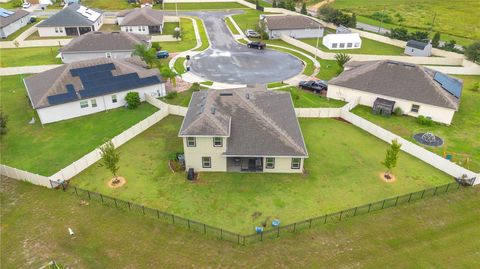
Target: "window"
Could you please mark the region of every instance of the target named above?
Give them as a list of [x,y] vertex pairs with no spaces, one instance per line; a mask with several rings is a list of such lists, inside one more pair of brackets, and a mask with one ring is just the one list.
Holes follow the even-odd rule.
[[112,53],[111,52],[107,52],[105,53],[106,57],[107,58],[112,58]]
[[420,106],[415,104],[413,104],[411,108],[411,112],[418,113],[419,111]]
[[211,168],[211,157],[202,157],[202,167],[205,168]]
[[266,160],[266,169],[274,169],[275,167],[275,158],[269,157],[267,157]]
[[93,107],[97,107],[97,104],[96,99],[91,99],[91,106]]
[[213,146],[216,147],[222,147],[223,145],[223,138],[221,137],[214,137],[213,140]]
[[116,95],[112,95],[112,103],[117,103],[117,96]]
[[292,158],[291,167],[291,169],[300,169],[301,161],[301,159],[299,158]]
[[356,47],[356,48],[360,46],[360,43],[356,43],[355,42],[354,47]]
[[60,33],[63,33],[63,28],[59,28]]
[[340,43],[339,49],[340,48],[344,48],[345,47],[345,43]]
[[187,142],[187,147],[196,147],[196,138],[194,137],[188,137],[186,138]]
[[58,33],[59,32],[59,28],[55,28],[55,32]]
[[353,44],[351,43],[347,43],[347,48],[351,48]]
[[88,100],[83,100],[85,101],[80,101],[80,106],[81,108],[85,108],[89,106],[88,104]]
[[338,44],[336,43],[332,43],[332,48],[337,48]]

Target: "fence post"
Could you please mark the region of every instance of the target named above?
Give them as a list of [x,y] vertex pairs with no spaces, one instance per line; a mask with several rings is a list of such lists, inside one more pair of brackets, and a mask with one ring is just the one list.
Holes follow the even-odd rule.
[[410,193],[409,197],[408,202],[409,203],[411,199],[413,193]]
[[277,225],[277,239],[279,237],[280,229],[279,225],[278,227]]
[[396,207],[399,199],[399,196],[397,196],[396,199],[395,205]]
[[354,214],[355,217],[357,212],[358,207],[355,207]]
[[434,190],[433,196],[435,196],[438,188],[438,187],[439,186],[435,187],[435,192]]
[[87,192],[89,200],[91,200],[90,192],[87,190]]
[[240,242],[240,234],[237,234],[237,243],[239,246]]
[[312,220],[311,218],[309,221],[309,230],[311,228]]
[[343,213],[343,209],[340,214],[339,222],[340,221],[341,221]]
[[424,194],[426,190],[424,189],[421,196],[421,199],[423,199]]
[[384,209],[384,207],[386,199],[384,199],[382,205],[382,209]]
[[129,210],[131,210],[131,205],[129,201],[127,201]]
[[371,205],[373,204],[370,203],[368,208],[368,212],[366,213],[369,213],[371,209]]
[[78,195],[77,188],[74,186],[75,193],[78,198]]
[[104,199],[103,201],[103,196],[104,195],[100,194],[101,200],[103,205]]
[[145,214],[144,206],[142,204],[142,210],[144,216]]
[[221,240],[222,238],[223,240],[223,229],[220,229]]
[[204,228],[204,234],[206,234],[206,224],[203,224]]
[[293,232],[296,232],[296,221],[294,224],[294,228]]
[[160,216],[158,208],[157,211],[157,217],[159,220],[159,214]]
[[450,184],[448,184],[445,192],[449,192],[448,191]]
[[172,222],[174,225],[175,222],[174,215],[172,215]]
[[115,197],[114,199],[113,197],[116,208],[119,207],[117,205],[117,201]]
[[457,182],[457,189],[459,189],[461,185],[459,185],[461,184]]
[[190,229],[190,219],[187,219],[188,228]]
[[263,241],[263,232],[260,232],[260,241]]
[[245,246],[245,236],[243,236],[243,246]]
[[328,214],[325,214],[324,224],[326,224],[327,220]]

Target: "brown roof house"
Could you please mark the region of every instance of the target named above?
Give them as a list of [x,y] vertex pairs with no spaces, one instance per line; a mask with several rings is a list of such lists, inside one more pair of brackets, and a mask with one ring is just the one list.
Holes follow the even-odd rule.
[[100,32],[96,31],[94,32],[90,32],[75,38],[62,48],[61,49],[61,57],[63,62],[66,63],[97,58],[112,58],[119,59],[131,57],[136,45],[144,45],[147,47],[151,47],[150,36],[137,34],[126,32]]
[[309,17],[300,15],[261,15],[260,22],[265,24],[266,30],[268,34],[270,39],[279,39],[283,35],[289,36],[295,38],[313,38],[322,37],[324,33],[324,28],[322,24],[315,20]]
[[403,114],[416,117],[422,115],[440,123],[451,124],[455,111],[458,111],[463,84],[461,80],[454,78],[442,73],[419,65],[388,60],[380,61],[352,62],[346,63],[345,70],[339,76],[329,81],[327,97],[346,101],[359,100],[359,104],[373,107],[375,112],[380,112],[375,108],[375,104],[381,105],[386,104],[395,108],[400,108]]
[[99,58],[65,64],[56,68],[25,78],[24,81],[29,98],[33,107],[37,112],[42,124],[50,123],[126,106],[125,96],[129,92],[138,92],[143,102],[146,94],[157,97],[166,95],[164,83],[157,69],[147,69],[144,62],[136,57],[123,59]]
[[209,90],[194,92],[178,136],[183,138],[186,168],[192,168],[196,171],[253,172],[291,173],[301,173],[303,169],[304,159],[308,157],[306,146],[303,137],[294,109],[289,92],[258,90],[247,88],[240,89],[216,90]]
[[154,34],[158,33],[161,34],[163,30],[164,20],[164,16],[162,11],[152,9],[151,7],[144,7],[142,8],[138,8],[131,10],[127,10],[120,12],[117,16],[117,21],[122,31],[130,32],[140,34]]
[[27,11],[20,9],[13,11],[8,10],[0,7],[0,38],[6,38],[21,28],[27,25],[30,21],[31,14]]

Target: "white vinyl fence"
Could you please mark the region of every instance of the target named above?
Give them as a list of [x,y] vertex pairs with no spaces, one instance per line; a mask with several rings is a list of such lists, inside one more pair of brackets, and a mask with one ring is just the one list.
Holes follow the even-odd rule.
[[33,184],[51,188],[51,186],[49,178],[47,177],[32,173],[28,172],[15,168],[6,165],[0,164],[0,174],[14,179],[25,181],[29,182]]
[[297,117],[302,118],[325,118],[340,117],[341,113],[341,108],[295,108],[295,112]]

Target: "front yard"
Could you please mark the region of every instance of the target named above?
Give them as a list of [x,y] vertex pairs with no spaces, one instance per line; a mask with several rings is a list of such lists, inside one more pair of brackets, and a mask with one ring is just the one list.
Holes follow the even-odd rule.
[[[195,33],[193,26],[192,20],[189,18],[181,17],[181,41],[165,42],[160,42],[160,46],[162,47],[162,50],[166,50],[170,52],[181,52],[189,50],[194,48],[197,44]],[[199,18],[191,17],[196,20],[202,42],[202,46],[201,46],[195,50],[202,50],[206,49],[209,45],[209,43],[203,23]],[[169,24],[164,34],[172,34],[174,28],[179,24],[173,23],[174,24]]]
[[[347,123],[333,119],[301,119],[300,122],[310,156],[305,163],[305,175],[280,174],[230,173],[201,173],[199,181],[193,183],[186,180],[184,172],[172,173],[168,166],[168,160],[174,153],[183,151],[181,139],[177,137],[182,118],[177,116],[169,116],[160,122],[119,148],[120,158],[120,175],[126,178],[128,184],[118,189],[110,189],[106,183],[111,177],[110,173],[104,168],[93,165],[71,181],[73,185],[173,213],[185,217],[236,232],[249,233],[253,232],[253,227],[268,218],[278,218],[285,224],[397,195],[420,190],[424,188],[446,183],[452,180],[449,176],[410,156],[402,153],[398,162],[398,168],[393,171],[398,181],[391,183],[384,183],[378,176],[384,169],[380,163],[384,157],[387,144],[359,129]],[[254,220],[253,215],[261,215]]]
[[[424,126],[419,124],[415,118],[406,116],[400,116],[384,117],[372,114],[370,107],[359,106],[353,110],[354,113],[404,138],[414,142],[413,135],[420,132],[430,131],[444,139],[445,145],[437,148],[428,147],[426,148],[442,156],[445,150],[454,156],[454,161],[460,162],[458,163],[467,168],[476,172],[480,172],[480,92],[471,90],[474,83],[480,83],[480,76],[456,76],[464,80],[464,86],[461,99],[459,111],[455,113],[453,121],[450,126],[439,124],[435,124],[432,126]],[[459,154],[466,154],[470,157],[468,163],[465,163],[465,157]]]
[[60,58],[55,58],[59,54],[58,47],[33,47],[29,48],[22,48],[2,49],[0,55],[0,67],[7,67],[24,66],[37,65],[60,64],[62,63]]
[[[115,136],[153,113],[158,109],[148,104],[142,104],[137,110],[128,110],[121,108],[78,118],[45,125],[43,128],[31,106],[21,76],[1,76],[0,81],[1,108],[9,117],[7,134],[1,137],[1,163],[31,172],[49,176],[86,154],[100,145],[106,140]],[[28,123],[35,116],[35,124]]]

